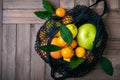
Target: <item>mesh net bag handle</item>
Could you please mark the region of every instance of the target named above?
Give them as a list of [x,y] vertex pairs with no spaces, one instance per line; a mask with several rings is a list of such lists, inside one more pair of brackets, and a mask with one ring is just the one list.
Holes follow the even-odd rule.
[[[50,65],[51,66],[51,75],[55,80],[64,80],[65,78],[67,78],[67,77],[76,77],[71,75],[73,75],[66,72],[63,73],[61,72],[61,74],[57,73],[57,70],[56,70],[57,68],[52,68],[53,66]],[[106,0],[96,0],[96,2],[90,6],[89,6],[89,8],[101,2],[102,1],[104,2],[104,8],[102,14],[99,15],[99,19],[98,19],[98,22],[100,22],[103,15],[107,13],[109,9],[108,8]],[[101,27],[99,27],[99,31],[97,32],[98,35],[97,36],[94,42],[94,44],[96,44],[100,36],[101,33],[100,32],[101,30],[103,30],[104,34],[103,35],[105,34],[106,35],[108,34],[106,32],[104,32],[104,29],[102,29]],[[84,72],[84,73],[80,74],[81,77],[82,75],[86,74],[90,69],[88,69],[88,71],[86,70],[86,72]],[[79,17],[80,20],[81,16],[78,16],[77,19],[75,20],[75,23],[77,20],[78,18]],[[104,50],[104,47],[103,48],[101,48],[101,51],[103,51]],[[93,45],[92,49],[94,49],[95,45]],[[107,37],[103,37],[106,38],[105,40],[107,39]],[[94,51],[94,50],[91,50],[91,51]],[[95,61],[98,62],[98,61]],[[104,43],[104,44],[106,44]],[[74,21],[73,21],[74,22]],[[103,24],[103,23],[102,23]],[[102,55],[102,54],[101,54]],[[87,68],[88,68],[88,67]],[[90,67],[91,68],[91,67]],[[58,74],[58,75],[57,74]],[[61,75],[62,74],[62,75]]]
[[100,15],[101,17],[109,11],[109,8],[108,8],[106,0],[96,0],[96,2],[88,7],[91,7],[97,4],[102,1],[104,1],[104,6],[103,13]]

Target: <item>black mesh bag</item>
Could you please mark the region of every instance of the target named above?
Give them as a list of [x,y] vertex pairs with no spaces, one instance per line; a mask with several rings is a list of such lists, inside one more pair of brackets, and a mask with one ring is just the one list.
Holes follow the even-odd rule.
[[[101,58],[106,45],[106,43],[108,36],[105,29],[105,26],[102,20],[102,16],[108,11],[108,9],[107,5],[106,0],[97,0],[94,4],[88,7],[88,6],[77,5],[71,9],[67,11],[67,13],[65,17],[68,16],[72,16],[73,20],[73,21],[69,23],[75,23],[76,26],[79,26],[85,23],[91,23],[95,25],[97,30],[97,33],[94,41],[93,44],[92,48],[89,52],[89,53],[82,63],[77,67],[75,69],[71,69],[70,66],[70,64],[62,59],[56,60],[50,57],[49,53],[47,52],[45,52],[39,49],[39,46],[50,44],[51,40],[55,34],[59,31],[59,27],[61,23],[62,25],[62,19],[63,21],[64,17],[62,18],[56,17],[58,16],[53,16],[47,20],[39,30],[36,37],[35,49],[37,52],[45,62],[49,64],[51,68],[51,76],[56,80],[62,80],[69,77],[79,77],[83,76],[91,70],[92,70],[95,65],[99,62]],[[95,12],[91,7],[97,4],[102,1],[104,2],[104,9],[102,14],[100,15]],[[92,61],[91,59],[92,56]]]

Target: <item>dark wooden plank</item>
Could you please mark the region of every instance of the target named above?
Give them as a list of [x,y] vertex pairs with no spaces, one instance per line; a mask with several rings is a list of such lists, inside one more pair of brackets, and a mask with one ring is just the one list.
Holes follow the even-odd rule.
[[3,43],[2,47],[3,45],[2,59],[2,80],[15,80],[15,61],[16,47],[16,25],[4,25],[3,28]]
[[16,80],[30,80],[30,53],[31,55],[30,48],[30,25],[28,24],[18,24],[17,27],[17,47],[16,62]]
[[44,71],[45,71],[44,68],[45,68],[45,64],[43,60],[41,58],[36,52],[34,48],[35,44],[35,43],[37,32],[39,29],[41,25],[42,24],[34,24],[36,25],[31,25],[31,80],[45,80],[44,77],[44,75],[46,75]]
[[2,80],[2,19],[3,21],[2,17],[2,13],[3,15],[2,10],[2,3],[3,5],[2,0],[0,0],[0,35],[1,33],[0,38],[0,79]]

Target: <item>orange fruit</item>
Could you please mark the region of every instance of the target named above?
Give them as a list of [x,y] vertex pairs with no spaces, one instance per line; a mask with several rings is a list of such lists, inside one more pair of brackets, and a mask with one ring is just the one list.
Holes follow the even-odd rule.
[[72,42],[70,46],[74,49],[77,45],[77,41],[76,40],[72,40]]
[[72,48],[68,47],[64,47],[61,51],[61,53],[63,57],[63,58],[68,59],[70,59],[74,54],[74,50],[73,52]]
[[61,36],[57,38],[57,42],[59,47],[65,47],[67,44],[62,38]]
[[58,38],[54,37],[51,42],[51,44],[53,44],[57,46],[59,46],[58,41],[57,42]]
[[63,8],[57,8],[55,13],[57,13],[55,14],[59,17],[64,17],[66,13],[66,10]]
[[78,58],[84,58],[86,54],[86,50],[82,47],[78,47],[75,49],[75,53]]
[[55,59],[59,59],[62,58],[61,50],[57,50],[59,51],[50,52],[50,56]]

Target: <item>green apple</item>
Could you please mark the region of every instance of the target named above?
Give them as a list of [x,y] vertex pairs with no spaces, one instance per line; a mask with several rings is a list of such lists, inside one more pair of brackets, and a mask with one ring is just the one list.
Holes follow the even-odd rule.
[[73,24],[69,24],[65,26],[71,31],[73,38],[75,38],[77,34],[78,30],[77,32],[77,27]]
[[78,28],[78,32],[77,39],[78,45],[88,50],[90,50],[92,48],[93,44],[96,34],[96,29],[95,25],[88,23],[82,25]]

